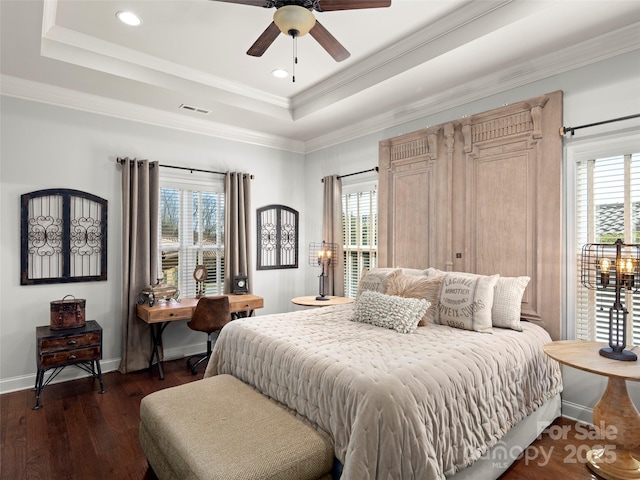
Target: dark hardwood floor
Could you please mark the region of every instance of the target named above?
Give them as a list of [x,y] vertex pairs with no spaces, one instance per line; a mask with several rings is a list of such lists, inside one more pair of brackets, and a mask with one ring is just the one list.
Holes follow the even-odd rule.
[[[99,394],[97,381],[87,378],[51,385],[45,388],[41,397],[42,409],[34,411],[35,395],[32,389],[0,395],[0,479],[5,480],[32,479],[73,480],[118,480],[123,479],[152,480],[156,477],[148,470],[146,460],[138,442],[139,406],[142,398],[151,392],[200,379],[203,375],[194,376],[187,370],[184,359],[165,362],[165,379],[159,381],[156,370],[125,374],[110,372],[103,376],[107,393]],[[523,456],[500,480],[584,480],[597,479],[584,464],[584,456],[587,448],[597,444],[597,440],[584,439],[586,430],[569,420],[559,419],[555,427],[529,447]],[[558,435],[562,428],[568,431],[568,435]]]

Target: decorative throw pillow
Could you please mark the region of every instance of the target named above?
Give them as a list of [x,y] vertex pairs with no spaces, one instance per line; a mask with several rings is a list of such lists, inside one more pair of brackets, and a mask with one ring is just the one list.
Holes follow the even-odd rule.
[[364,269],[362,275],[359,281],[356,298],[358,298],[363,291],[374,291],[382,293],[386,293],[387,285],[390,279],[401,273],[401,269],[385,268]]
[[409,298],[415,298],[429,300],[430,306],[427,311],[418,324],[419,326],[423,326],[433,322],[440,293],[441,284],[444,277],[443,275],[436,277],[417,276],[400,274],[395,276],[389,280],[386,293],[389,295],[394,295]]
[[447,273],[443,279],[435,319],[435,323],[446,325],[457,328],[492,334],[492,308],[495,288],[499,275],[471,277],[467,275],[454,273]]
[[[492,326],[500,328],[507,328],[522,332],[521,319],[521,305],[524,292],[530,280],[529,276],[511,277],[504,277],[500,276],[498,280],[495,289],[492,310]],[[431,267],[426,270],[428,277],[445,274],[446,272]],[[481,276],[476,274],[465,272],[449,272],[464,276],[474,278]]]
[[501,328],[507,328],[519,331],[523,330],[520,322],[521,316],[521,305],[524,292],[530,280],[529,276],[522,276],[520,277],[500,277],[496,285],[494,295],[494,300],[492,310],[492,320],[493,326]]
[[363,291],[355,305],[352,321],[366,323],[381,327],[395,330],[401,333],[411,333],[415,331],[420,320],[424,315],[429,306],[429,302],[423,299],[417,299],[386,295],[382,293],[374,291]]

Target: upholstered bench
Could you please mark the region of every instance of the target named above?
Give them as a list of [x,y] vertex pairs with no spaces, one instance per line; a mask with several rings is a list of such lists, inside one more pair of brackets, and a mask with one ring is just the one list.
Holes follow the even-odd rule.
[[330,480],[333,461],[333,449],[327,438],[256,390],[230,375],[220,375],[155,392],[143,398],[141,404],[140,443],[150,465],[160,480],[202,480]]

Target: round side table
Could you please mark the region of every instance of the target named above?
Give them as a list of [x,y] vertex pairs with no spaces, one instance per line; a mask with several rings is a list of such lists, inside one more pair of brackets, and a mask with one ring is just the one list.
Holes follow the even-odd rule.
[[615,428],[615,438],[610,441],[616,446],[615,450],[599,449],[590,450],[587,454],[587,465],[595,473],[608,480],[631,480],[640,479],[640,461],[630,453],[640,446],[640,415],[629,396],[625,381],[640,381],[640,361],[620,361],[606,358],[599,355],[599,349],[608,345],[602,343],[576,340],[554,341],[544,346],[544,351],[552,358],[565,365],[596,374],[607,376],[608,382],[605,392],[594,408],[593,419],[596,429],[603,425],[607,428],[611,426]]
[[353,302],[354,300],[350,298],[345,297],[331,296],[326,296],[327,300],[316,300],[316,296],[314,295],[312,296],[305,296],[293,298],[291,302],[297,305],[308,306],[326,306],[348,304]]

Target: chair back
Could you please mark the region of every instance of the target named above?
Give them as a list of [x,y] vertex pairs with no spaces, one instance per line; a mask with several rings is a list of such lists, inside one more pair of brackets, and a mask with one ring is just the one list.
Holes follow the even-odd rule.
[[191,319],[188,323],[189,328],[199,331],[210,333],[220,330],[231,320],[231,316],[228,296],[209,296],[200,298],[197,304]]

